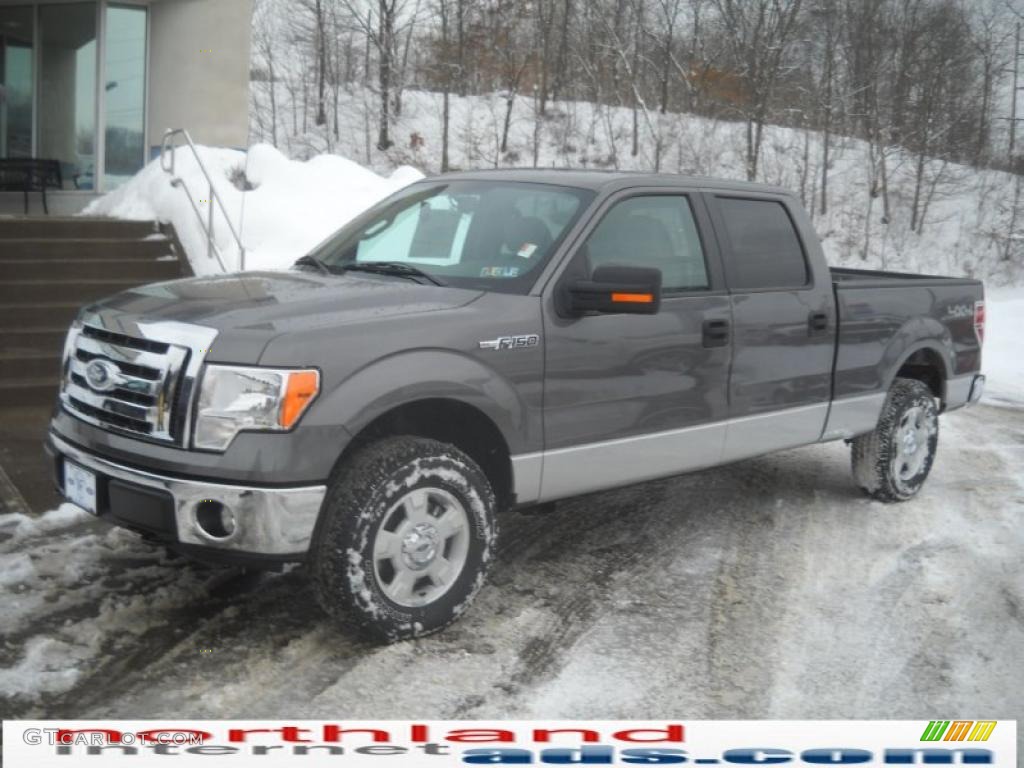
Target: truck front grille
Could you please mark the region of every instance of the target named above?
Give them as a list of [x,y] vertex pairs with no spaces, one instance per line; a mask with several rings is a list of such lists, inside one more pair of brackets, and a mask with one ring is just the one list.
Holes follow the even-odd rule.
[[184,441],[184,426],[187,422],[188,394],[182,380],[192,352],[188,347],[125,335],[85,324],[69,341],[61,397],[65,408],[82,420],[116,431],[126,432],[155,440],[180,444]]

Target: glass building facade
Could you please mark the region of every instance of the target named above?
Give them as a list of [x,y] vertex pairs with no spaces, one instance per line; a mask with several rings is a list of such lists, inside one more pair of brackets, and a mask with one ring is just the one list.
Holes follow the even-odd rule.
[[54,159],[60,162],[64,190],[109,191],[137,172],[146,160],[145,128],[148,39],[148,8],[144,5],[91,0],[84,2],[46,2],[0,3],[0,158],[32,157]]

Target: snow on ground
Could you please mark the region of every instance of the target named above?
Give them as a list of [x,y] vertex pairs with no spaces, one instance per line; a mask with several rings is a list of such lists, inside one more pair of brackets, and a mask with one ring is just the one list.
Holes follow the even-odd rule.
[[505,515],[492,581],[463,620],[434,637],[387,647],[368,646],[334,627],[316,607],[304,568],[255,579],[176,561],[128,532],[105,526],[67,504],[36,519],[14,514],[0,517],[0,717],[138,717],[197,716],[401,718],[547,717],[647,718],[669,711],[695,718],[909,718],[1021,716],[1024,580],[1020,512],[1024,505],[1024,393],[1020,387],[1019,322],[1024,290],[990,297],[986,366],[993,395],[982,405],[943,417],[939,454],[931,477],[919,499],[893,507],[868,500],[852,484],[847,447],[840,442],[789,451],[703,472],[572,500],[546,516]]
[[1024,290],[1004,290],[989,293],[986,297],[986,339],[983,351],[983,371],[987,376],[986,399],[991,402],[1002,403],[1015,403],[1024,407]]
[[1014,468],[1024,463],[1024,410],[985,405],[943,417],[939,458],[920,498],[894,507],[867,500],[851,483],[848,450],[841,442],[789,451],[685,476],[576,499],[543,516],[506,515],[494,575],[464,619],[436,636],[386,647],[367,646],[331,624],[316,607],[304,568],[265,577],[258,584],[170,560],[132,536],[92,520],[0,546],[25,582],[0,588],[0,715],[8,717],[226,717],[471,718],[650,718],[670,711],[694,718],[909,718],[990,716],[1006,720],[1021,715],[1024,584],[1020,564],[1024,484]]
[[[197,151],[246,250],[245,269],[284,268],[367,207],[423,175],[411,167],[400,167],[385,177],[337,155],[320,155],[305,162],[292,161],[268,144],[257,144],[245,152],[199,146]],[[208,258],[206,237],[193,206],[193,202],[205,222],[208,213],[209,187],[197,161],[188,148],[175,149],[175,175],[184,182],[182,187],[171,186],[171,176],[162,170],[159,159],[151,162],[142,171],[118,189],[93,202],[83,214],[130,219],[171,221],[197,275],[223,272],[215,258]],[[224,267],[228,272],[238,268],[238,251],[223,214],[217,209],[214,228],[216,244],[223,254]],[[239,188],[243,177],[255,188],[245,192]]]

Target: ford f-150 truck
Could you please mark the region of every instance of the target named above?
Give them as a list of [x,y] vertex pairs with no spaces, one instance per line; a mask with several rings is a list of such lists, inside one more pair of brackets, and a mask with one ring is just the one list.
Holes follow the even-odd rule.
[[936,454],[939,414],[978,400],[982,391],[983,286],[976,280],[829,268],[805,211],[789,192],[768,186],[665,175],[518,170],[451,174],[418,181],[375,205],[297,261],[292,269],[179,280],[134,288],[83,309],[66,338],[62,384],[47,440],[58,485],[66,498],[100,517],[198,558],[256,567],[306,560],[322,607],[349,625],[388,641],[436,631],[458,618],[481,587],[495,548],[497,513],[824,441],[849,440],[855,483],[880,501],[905,501],[921,490]]

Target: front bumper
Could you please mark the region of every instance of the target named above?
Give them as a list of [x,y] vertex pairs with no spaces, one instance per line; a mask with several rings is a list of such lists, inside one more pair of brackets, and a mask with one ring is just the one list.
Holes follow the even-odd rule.
[[[185,551],[225,555],[224,560],[244,560],[246,555],[285,561],[305,559],[326,490],[324,485],[281,488],[235,485],[167,476],[113,462],[79,448],[51,431],[46,448],[53,458],[58,487],[63,491],[63,461],[67,459],[95,473],[97,478],[97,517],[182,547]],[[214,535],[199,510],[212,504],[220,505],[229,512],[234,523],[227,535]]]

